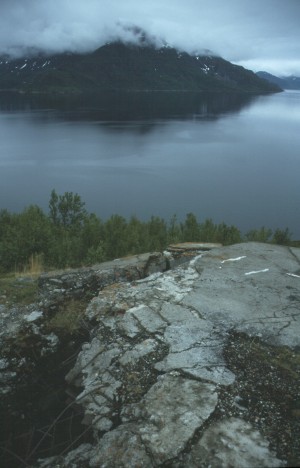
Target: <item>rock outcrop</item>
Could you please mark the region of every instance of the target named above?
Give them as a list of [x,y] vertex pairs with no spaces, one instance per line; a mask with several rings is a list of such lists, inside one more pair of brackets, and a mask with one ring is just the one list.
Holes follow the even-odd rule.
[[[89,325],[89,332],[65,378],[68,393],[73,399],[67,404],[81,409],[82,434],[89,429],[91,436],[89,440],[73,439],[64,452],[50,458],[40,458],[36,466],[43,468],[54,467],[160,467],[267,467],[300,466],[299,388],[300,340],[300,249],[255,243],[246,243],[227,247],[216,246],[211,250],[199,252],[200,246],[173,247],[172,254],[156,255],[154,263],[145,258],[149,276],[138,274],[133,277],[123,273],[97,285],[85,311],[84,319]],[[69,284],[64,276],[47,276],[40,279],[45,288],[54,288],[44,300],[51,307],[54,296],[69,296],[71,290],[87,294],[90,275],[79,277],[72,271],[74,282]],[[185,263],[181,264],[180,248],[184,251]],[[103,270],[107,278],[111,276],[106,266]],[[118,260],[116,266],[124,265],[125,260]],[[135,272],[137,257],[131,266]]]
[[256,467],[277,467],[299,462],[299,378],[300,284],[300,249],[250,243],[220,248],[201,254],[186,264],[165,273],[155,273],[148,278],[103,289],[90,303],[86,311],[86,318],[95,324],[90,341],[83,346],[75,365],[66,377],[69,385],[78,388],[76,402],[84,408],[84,423],[93,427],[93,442],[79,447],[60,458],[41,461],[39,466],[140,467],[170,466],[175,467]]

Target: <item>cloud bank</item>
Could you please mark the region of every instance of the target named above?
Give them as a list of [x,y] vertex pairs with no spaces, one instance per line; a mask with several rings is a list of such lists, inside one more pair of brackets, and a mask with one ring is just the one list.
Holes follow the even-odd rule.
[[18,56],[26,54],[29,50],[36,49],[51,53],[70,51],[89,51],[116,39],[134,42],[135,36],[127,26],[135,25],[144,29],[159,45],[164,41],[177,48],[191,52],[200,52],[207,49],[233,62],[254,70],[265,70],[279,75],[300,74],[300,0],[163,0],[128,0],[124,2],[117,0],[2,0],[0,8],[0,54]]

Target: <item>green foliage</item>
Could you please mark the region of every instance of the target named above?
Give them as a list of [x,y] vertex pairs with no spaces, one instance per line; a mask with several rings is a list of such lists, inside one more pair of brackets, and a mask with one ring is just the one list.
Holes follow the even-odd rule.
[[174,214],[169,223],[168,232],[168,244],[177,243],[181,242],[182,238],[182,232],[181,227],[178,223],[177,216],[175,215]]
[[281,245],[286,245],[290,243],[291,241],[291,233],[290,233],[288,228],[284,229],[286,230],[281,230],[279,229],[275,230],[272,240],[273,243]]
[[112,215],[110,219],[105,223],[104,233],[105,237],[105,250],[107,254],[108,258],[117,258],[126,255],[127,251],[126,244],[126,238],[127,224],[126,219],[121,216],[117,215]]
[[221,224],[217,226],[216,234],[216,238],[214,240],[221,243],[225,245],[229,245],[241,242],[242,239],[240,231],[234,226],[228,226],[224,223],[221,223]]
[[70,192],[66,192],[62,195],[57,195],[56,191],[52,190],[50,199],[49,204],[49,214],[50,218],[55,225],[72,228],[73,230],[81,226],[87,214],[84,207],[85,203],[81,201],[81,197],[76,193]]
[[105,247],[103,242],[99,242],[98,246],[93,246],[89,247],[85,258],[85,262],[88,266],[105,261],[106,257],[105,251]]
[[259,229],[249,231],[243,239],[238,228],[222,223],[216,224],[209,218],[200,224],[193,213],[188,213],[184,221],[179,223],[175,214],[168,223],[160,217],[152,216],[149,221],[144,222],[133,216],[128,220],[119,215],[112,215],[105,223],[94,214],[88,214],[85,208],[85,204],[79,195],[71,192],[65,192],[62,196],[52,190],[49,202],[49,212],[47,216],[37,205],[32,205],[26,208],[19,214],[13,214],[6,210],[0,210],[0,272],[18,271],[33,270],[33,263],[38,263],[37,267],[58,268],[75,267],[85,265],[90,265],[128,255],[154,251],[163,251],[170,243],[187,242],[217,242],[226,245],[247,241],[270,242],[280,244],[296,245],[295,241],[291,241],[291,235],[288,229],[283,230],[277,229],[272,236],[272,231],[263,227]]
[[47,331],[62,334],[69,334],[73,335],[77,333],[82,329],[82,325],[84,318],[84,313],[87,305],[85,301],[72,299],[69,301],[64,303],[58,310],[55,314],[47,323]]
[[199,238],[200,238],[202,242],[213,242],[216,238],[216,233],[217,227],[213,222],[211,219],[207,219],[201,225],[199,231],[200,231]]
[[246,233],[246,236],[245,236],[248,241],[263,242],[268,242],[270,239],[272,235],[272,230],[264,227],[261,228],[257,230],[255,230],[253,229]]
[[51,235],[51,224],[48,218],[39,207],[35,205],[31,205],[18,215],[14,214],[9,214],[6,210],[2,210],[0,214],[0,262],[2,271],[7,271],[11,269],[18,270],[25,266],[31,256],[35,254],[40,254],[47,253],[49,246]]
[[145,224],[140,221],[134,216],[132,216],[126,228],[127,249],[127,253],[133,254],[142,253],[145,245],[148,241],[148,233]]
[[167,243],[167,226],[165,222],[162,218],[152,216],[148,224],[148,242],[149,251],[161,251],[166,247]]
[[185,241],[198,242],[196,241],[207,242],[212,242],[221,243],[227,245],[242,242],[241,232],[234,226],[227,226],[224,222],[218,225],[213,223],[214,222],[210,219],[205,220],[202,224],[198,223],[197,219],[193,213],[188,213],[185,222],[182,226],[182,230],[183,240]]
[[13,274],[1,276],[0,281],[0,304],[4,304],[10,306],[14,305],[12,304],[26,305],[30,304],[36,300],[37,294],[37,280],[27,276],[19,277]]
[[186,242],[195,242],[200,240],[200,231],[198,222],[195,215],[192,213],[187,213],[185,222],[182,226],[182,230],[183,238]]

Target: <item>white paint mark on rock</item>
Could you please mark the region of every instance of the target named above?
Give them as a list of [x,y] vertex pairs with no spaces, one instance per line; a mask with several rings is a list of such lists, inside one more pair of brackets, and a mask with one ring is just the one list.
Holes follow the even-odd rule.
[[287,275],[293,277],[300,278],[300,275],[298,275],[291,273],[286,273]]
[[246,258],[246,256],[241,256],[239,257],[226,259],[226,260],[221,261],[222,264],[226,262],[230,262],[239,261],[244,258]]
[[268,272],[269,270],[269,268],[266,268],[266,269],[255,271],[246,272],[245,275],[247,276],[260,273]]

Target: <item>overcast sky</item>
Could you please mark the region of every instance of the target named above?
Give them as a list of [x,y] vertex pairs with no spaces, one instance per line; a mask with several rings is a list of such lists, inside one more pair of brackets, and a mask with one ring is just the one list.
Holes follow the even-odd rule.
[[0,53],[21,54],[24,49],[35,47],[49,52],[68,51],[85,51],[94,49],[106,42],[118,38],[132,39],[132,34],[125,28],[132,25],[143,27],[150,35],[157,37],[157,45],[162,39],[171,45],[189,52],[194,52],[208,49],[226,59],[256,71],[265,70],[278,75],[296,74],[300,77],[300,0],[71,0],[0,0]]

